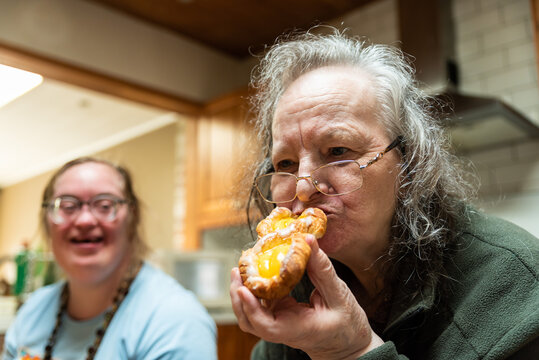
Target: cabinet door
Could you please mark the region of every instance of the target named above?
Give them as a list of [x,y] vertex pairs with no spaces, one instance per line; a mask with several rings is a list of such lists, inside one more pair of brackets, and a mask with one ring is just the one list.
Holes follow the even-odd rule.
[[247,113],[246,92],[231,95],[213,102],[206,106],[202,115],[196,122],[189,136],[196,138],[194,153],[188,155],[188,162],[189,176],[196,175],[188,183],[188,211],[190,215],[187,220],[186,229],[191,226],[191,231],[186,232],[189,236],[200,237],[200,232],[205,229],[242,224],[246,222],[245,207],[250,189],[251,182],[246,175],[249,169],[254,163],[256,144],[253,128],[247,119]]
[[218,360],[250,360],[250,354],[255,344],[258,342],[259,338],[251,334],[243,332],[238,325],[232,324],[228,325],[217,325],[218,335],[217,345],[218,349]]

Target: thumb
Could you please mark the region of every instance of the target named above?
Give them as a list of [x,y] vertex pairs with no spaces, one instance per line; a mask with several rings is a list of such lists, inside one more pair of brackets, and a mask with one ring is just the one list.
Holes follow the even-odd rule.
[[311,281],[322,298],[329,307],[338,307],[346,297],[346,293],[349,291],[347,286],[337,275],[332,263],[324,251],[320,249],[317,241],[315,237],[309,234],[306,239],[307,243],[311,246],[311,255],[307,264],[307,272]]

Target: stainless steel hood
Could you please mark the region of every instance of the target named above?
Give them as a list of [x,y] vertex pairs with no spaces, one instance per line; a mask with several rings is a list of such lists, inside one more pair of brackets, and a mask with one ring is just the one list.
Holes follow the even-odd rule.
[[403,51],[413,56],[417,79],[427,87],[436,100],[432,105],[448,114],[447,124],[450,128],[453,142],[460,152],[467,152],[521,141],[532,138],[539,138],[539,127],[520,112],[500,99],[474,94],[465,94],[459,90],[459,76],[458,65],[455,60],[454,34],[450,0],[398,0],[399,25]]

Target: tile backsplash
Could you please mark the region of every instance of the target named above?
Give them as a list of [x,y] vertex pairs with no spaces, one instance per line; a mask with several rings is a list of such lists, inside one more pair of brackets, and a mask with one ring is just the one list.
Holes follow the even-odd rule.
[[488,213],[507,219],[523,227],[534,235],[539,237],[539,186],[539,139],[520,143],[474,153],[466,156],[475,166],[481,182],[477,205]]

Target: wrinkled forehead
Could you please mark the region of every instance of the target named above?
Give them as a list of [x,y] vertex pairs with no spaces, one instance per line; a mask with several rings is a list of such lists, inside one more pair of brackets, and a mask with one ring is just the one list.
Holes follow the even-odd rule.
[[376,99],[374,95],[374,90],[375,86],[371,76],[363,70],[347,66],[326,66],[310,71],[300,76],[296,79],[286,88],[276,104],[274,119],[279,115],[279,111],[285,108],[293,110],[294,102],[300,99],[308,100],[312,102],[314,106],[326,102],[328,98],[333,97],[337,99],[341,98],[352,105],[356,103],[361,102],[363,106],[372,106],[376,104]]
[[379,107],[371,78],[363,71],[354,68],[341,66],[319,68],[302,75],[290,84],[277,103],[272,123],[272,133],[275,141],[275,136],[280,136],[294,130],[289,128],[294,126],[293,119],[310,119],[318,121],[319,125],[336,120],[344,122],[350,122],[371,119],[374,113],[378,113]]

